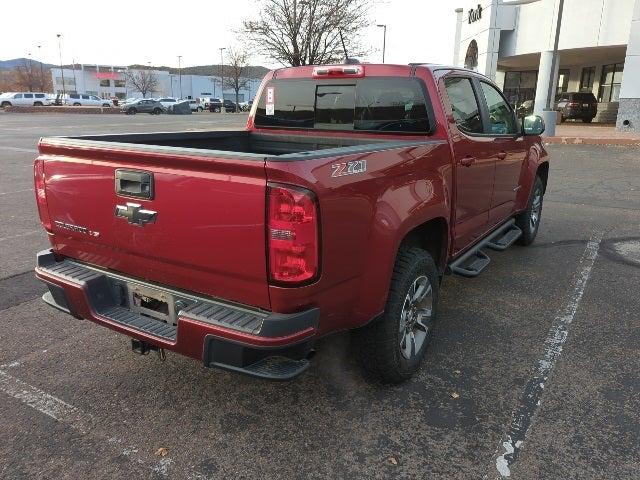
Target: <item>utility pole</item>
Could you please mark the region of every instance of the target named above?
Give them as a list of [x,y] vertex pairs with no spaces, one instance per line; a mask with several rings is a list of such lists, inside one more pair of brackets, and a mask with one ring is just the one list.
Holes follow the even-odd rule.
[[59,50],[60,64],[61,73],[62,79],[63,95],[62,99],[62,103],[63,105],[65,100],[66,94],[66,90],[64,77],[64,73],[62,60],[61,45],[61,34],[57,34]]
[[219,50],[220,50],[221,66],[221,96],[222,104],[220,113],[223,113],[224,109],[224,68],[223,55],[223,51],[227,49],[223,47],[220,47]]
[[43,66],[41,54],[41,45],[37,45],[38,51],[38,53],[40,65],[40,69],[41,77],[40,76],[41,91],[44,92],[45,88],[44,81]]
[[32,55],[29,51],[28,55],[29,61],[29,72],[28,76],[29,82],[29,90],[32,91],[34,90],[32,83],[33,81],[33,76],[32,59]]
[[382,60],[383,65],[385,62],[386,39],[387,24],[378,24],[377,27],[382,28],[383,28],[383,43]]
[[179,70],[179,83],[180,95],[180,99],[184,98],[183,97],[182,87],[181,68],[181,60],[182,56],[180,55],[178,56]]

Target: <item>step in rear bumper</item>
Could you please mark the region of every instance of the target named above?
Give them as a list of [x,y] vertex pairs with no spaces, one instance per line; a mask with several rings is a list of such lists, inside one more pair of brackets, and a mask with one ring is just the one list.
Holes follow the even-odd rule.
[[[88,266],[74,260],[66,259],[57,262],[52,250],[43,250],[37,256],[36,277],[45,282],[50,290],[42,298],[50,305],[76,317],[86,319],[152,345],[204,361],[206,365],[241,371],[252,362],[275,356],[299,360],[306,356],[316,333],[319,319],[318,308],[292,314],[279,314],[184,293],[196,301],[177,313],[177,324],[173,325],[138,314],[119,304],[113,293],[113,282],[145,283],[139,280]],[[153,285],[160,291],[164,287]]]

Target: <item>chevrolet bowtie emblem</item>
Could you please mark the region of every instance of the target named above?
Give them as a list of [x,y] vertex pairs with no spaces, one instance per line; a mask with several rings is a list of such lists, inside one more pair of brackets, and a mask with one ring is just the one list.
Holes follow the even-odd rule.
[[139,204],[127,202],[125,206],[120,205],[116,205],[115,214],[118,217],[127,218],[128,223],[141,226],[147,223],[155,223],[157,216],[157,212],[149,210],[143,209],[141,205]]

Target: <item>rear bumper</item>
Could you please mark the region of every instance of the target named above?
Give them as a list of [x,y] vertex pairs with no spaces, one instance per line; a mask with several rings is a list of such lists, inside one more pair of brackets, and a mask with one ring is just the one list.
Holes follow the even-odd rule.
[[[295,377],[308,367],[307,357],[317,330],[319,315],[318,308],[292,314],[272,313],[174,290],[92,267],[70,259],[57,261],[52,251],[46,250],[37,253],[36,277],[47,284],[50,291],[43,296],[44,301],[56,308],[79,318],[90,320],[158,348],[170,350],[203,361],[206,366],[222,368],[265,378],[285,380]],[[175,324],[159,320],[129,309],[127,290],[138,285],[167,294],[168,302],[179,301]]]

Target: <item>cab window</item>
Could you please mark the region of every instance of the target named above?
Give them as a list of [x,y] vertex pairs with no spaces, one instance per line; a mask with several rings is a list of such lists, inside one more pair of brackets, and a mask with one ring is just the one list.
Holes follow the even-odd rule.
[[456,124],[461,131],[474,134],[483,134],[484,130],[480,113],[479,105],[472,86],[471,79],[463,77],[449,77],[445,79],[445,87],[451,106],[454,119]]
[[517,125],[514,114],[510,107],[504,98],[496,88],[489,84],[481,81],[480,83],[482,92],[485,99],[489,115],[489,133],[493,135],[511,135],[518,133]]

